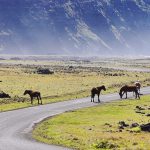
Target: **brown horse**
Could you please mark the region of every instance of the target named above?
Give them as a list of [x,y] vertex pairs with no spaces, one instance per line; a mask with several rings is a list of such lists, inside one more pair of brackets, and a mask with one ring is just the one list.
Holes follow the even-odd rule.
[[31,104],[33,104],[33,98],[36,97],[38,101],[38,105],[39,104],[39,100],[41,100],[41,104],[42,104],[42,100],[40,92],[36,91],[29,90],[25,90],[24,95],[28,94],[30,96],[31,100]]
[[106,90],[106,89],[104,85],[103,86],[97,87],[95,89],[95,87],[91,89],[91,102],[94,102],[95,93],[96,94],[98,95],[98,102],[100,102],[100,99],[99,98],[101,90],[107,91]]
[[139,93],[137,87],[135,86],[130,86],[126,85],[121,88],[119,94],[121,99],[123,96],[125,92],[126,96],[126,100],[127,98],[127,92],[135,92],[135,98],[139,98],[140,99]]

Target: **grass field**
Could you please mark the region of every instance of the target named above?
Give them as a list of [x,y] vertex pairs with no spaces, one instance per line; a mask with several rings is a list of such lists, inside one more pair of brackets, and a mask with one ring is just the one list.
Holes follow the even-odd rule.
[[[149,150],[150,146],[150,136],[149,132],[144,132],[138,127],[131,128],[131,123],[138,123],[139,125],[149,123],[149,117],[145,115],[150,114],[150,95],[146,96],[142,96],[140,100],[128,99],[130,100],[117,101],[100,105],[92,108],[88,108],[65,113],[48,119],[37,125],[33,133],[33,138],[44,143],[60,145],[68,147],[75,149],[86,150],[106,149],[121,150]],[[124,128],[120,130],[118,122],[123,121],[130,126]],[[141,110],[140,109],[140,113],[136,113],[137,111],[136,105],[141,107],[145,109]]]
[[[3,60],[1,64],[0,69],[0,80],[3,80],[0,83],[0,90],[10,94],[11,99],[0,99],[0,111],[3,111],[31,106],[28,96],[24,96],[23,94],[26,89],[37,90],[41,92],[43,99],[43,104],[49,103],[78,98],[90,96],[90,91],[92,87],[99,86],[103,84],[106,86],[107,90],[106,92],[103,92],[103,94],[114,92],[118,92],[120,87],[125,84],[133,84],[135,80],[140,80],[143,86],[149,86],[150,77],[150,73],[142,72],[136,72],[116,70],[107,68],[103,68],[101,65],[105,64],[105,60],[103,63],[97,64],[97,62],[88,62],[77,61],[79,62],[73,61],[66,62],[60,61],[51,61],[47,62],[39,61],[21,61],[11,60],[7,61]],[[38,67],[45,67],[54,70],[54,74],[50,75],[37,74],[36,71]],[[34,105],[37,105],[37,101],[34,101]],[[25,103],[20,101],[25,100]]]

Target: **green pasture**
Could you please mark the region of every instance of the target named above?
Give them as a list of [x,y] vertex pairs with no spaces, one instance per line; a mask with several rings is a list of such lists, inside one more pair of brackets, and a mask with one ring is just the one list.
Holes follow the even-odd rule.
[[[46,120],[37,125],[36,126],[32,134],[35,139],[44,143],[60,145],[74,149],[87,150],[102,150],[106,149],[117,150],[149,150],[150,146],[150,136],[149,132],[144,132],[138,127],[130,128],[131,124],[138,123],[139,125],[149,123],[150,118],[146,115],[150,113],[150,96],[149,95],[145,96],[142,96],[140,100],[131,99],[119,101],[113,101],[115,102],[101,104],[95,107],[83,109],[65,113]],[[123,121],[130,126],[121,129],[119,127],[119,121]],[[137,109],[136,106],[139,106],[144,109],[137,113]]]

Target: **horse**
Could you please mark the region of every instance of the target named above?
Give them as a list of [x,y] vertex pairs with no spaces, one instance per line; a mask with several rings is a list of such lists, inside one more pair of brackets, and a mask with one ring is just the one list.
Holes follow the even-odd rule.
[[138,98],[140,99],[139,93],[137,87],[135,86],[130,86],[126,85],[121,88],[119,94],[121,99],[123,96],[125,92],[126,94],[126,100],[127,98],[127,92],[135,92],[135,98],[139,97]]
[[137,87],[139,94],[140,92],[141,84],[139,82],[135,82],[135,86]]
[[104,85],[103,85],[99,87],[95,87],[97,88],[93,87],[91,90],[91,102],[94,102],[95,93],[96,94],[98,95],[98,102],[100,102],[100,99],[99,98],[101,90],[107,91],[106,90],[106,89]]
[[39,104],[39,100],[41,100],[41,104],[42,106],[42,102],[41,93],[39,91],[25,90],[24,95],[28,94],[30,96],[31,100],[31,104],[33,104],[33,98],[36,97],[38,101],[38,105]]

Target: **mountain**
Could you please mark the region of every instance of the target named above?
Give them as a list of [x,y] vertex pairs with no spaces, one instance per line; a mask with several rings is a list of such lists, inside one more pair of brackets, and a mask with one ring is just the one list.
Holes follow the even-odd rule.
[[81,55],[135,55],[150,55],[150,1],[148,0],[0,0],[0,54],[48,54]]

